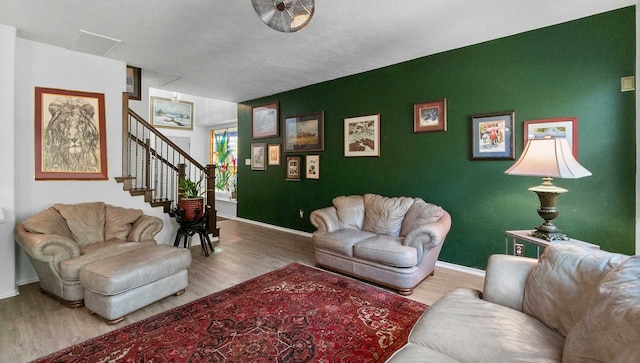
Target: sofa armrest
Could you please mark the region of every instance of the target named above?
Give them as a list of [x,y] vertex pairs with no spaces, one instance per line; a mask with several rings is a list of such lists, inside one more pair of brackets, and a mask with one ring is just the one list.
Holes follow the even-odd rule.
[[340,228],[336,208],[332,206],[327,207],[313,211],[310,215],[310,222],[316,227],[318,232],[332,232]]
[[483,300],[498,304],[520,311],[522,311],[522,304],[526,282],[528,276],[532,269],[537,263],[537,259],[524,257],[497,254],[489,257],[485,278],[483,292]]
[[421,260],[424,253],[434,248],[443,243],[451,227],[451,218],[448,212],[444,211],[443,215],[437,221],[419,226],[408,233],[403,242],[404,245],[416,248],[418,260]]
[[155,236],[162,230],[163,226],[163,222],[160,218],[153,216],[143,214],[132,226],[132,228],[127,238],[127,241],[132,242],[136,242],[148,240],[153,240]]
[[26,230],[22,224],[18,224],[15,231],[14,238],[30,257],[36,260],[47,262],[54,262],[57,266],[57,262],[80,256],[81,254],[80,246],[74,241],[64,236],[33,233]]

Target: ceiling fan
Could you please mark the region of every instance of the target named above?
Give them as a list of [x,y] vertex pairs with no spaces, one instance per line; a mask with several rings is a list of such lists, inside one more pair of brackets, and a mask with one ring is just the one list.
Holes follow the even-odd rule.
[[308,25],[313,15],[315,6],[315,0],[252,0],[254,9],[262,21],[270,27],[278,31],[287,33],[299,31]]

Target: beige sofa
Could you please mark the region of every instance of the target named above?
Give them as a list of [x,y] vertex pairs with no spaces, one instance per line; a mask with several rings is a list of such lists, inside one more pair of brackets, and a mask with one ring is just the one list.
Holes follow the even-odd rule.
[[407,344],[390,358],[388,362],[570,362],[640,362],[640,256],[631,257],[599,250],[568,245],[552,244],[539,259],[499,255],[491,256],[487,267],[483,293],[468,289],[458,289],[441,298],[426,311],[413,328]]
[[415,287],[424,279],[432,274],[443,243],[451,225],[450,215],[440,207],[426,202],[419,198],[398,197],[391,198],[373,194],[342,196],[333,199],[332,206],[313,211],[310,216],[310,221],[318,229],[313,234],[313,239],[317,266],[353,276],[395,289],[401,294],[410,295]]
[[163,227],[162,219],[145,214],[140,209],[130,209],[113,206],[100,202],[77,204],[56,204],[16,226],[15,239],[26,252],[40,280],[41,290],[62,300],[69,306],[83,306],[84,289],[80,282],[81,269],[91,263],[129,252],[147,246],[156,245],[155,236]]

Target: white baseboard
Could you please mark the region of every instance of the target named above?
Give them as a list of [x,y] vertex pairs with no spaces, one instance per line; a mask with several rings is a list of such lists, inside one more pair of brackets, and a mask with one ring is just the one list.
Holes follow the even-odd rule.
[[[459,265],[442,261],[437,261],[436,266],[444,268],[484,277],[486,271],[478,269],[461,265]],[[239,221],[253,224],[264,227],[295,234],[308,237],[312,237],[312,233],[304,232],[300,231],[278,226],[276,226],[265,223],[247,219],[236,217],[229,219],[234,219]]]

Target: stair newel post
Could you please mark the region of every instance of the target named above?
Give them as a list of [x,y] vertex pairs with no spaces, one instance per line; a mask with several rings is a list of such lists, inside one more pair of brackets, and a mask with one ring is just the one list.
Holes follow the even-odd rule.
[[215,208],[215,173],[216,165],[212,164],[208,164],[205,168],[206,178],[206,204],[209,208],[209,212],[207,224],[207,228],[210,233],[215,237],[219,237],[219,229],[217,226],[217,212]]
[[178,184],[178,190],[177,201],[176,206],[179,202],[182,197],[184,191],[183,190],[180,186],[180,180],[184,179],[186,175],[185,170],[186,168],[184,163],[181,163],[177,165],[178,169],[178,179],[176,183],[177,186]]
[[130,162],[129,139],[129,103],[128,94],[125,92],[123,92],[122,99],[123,104],[122,113],[122,176],[131,176],[130,167]]

